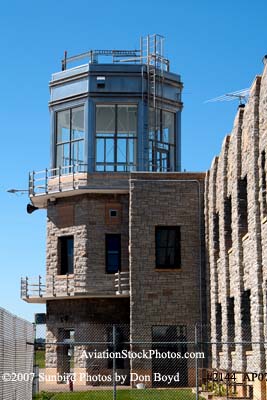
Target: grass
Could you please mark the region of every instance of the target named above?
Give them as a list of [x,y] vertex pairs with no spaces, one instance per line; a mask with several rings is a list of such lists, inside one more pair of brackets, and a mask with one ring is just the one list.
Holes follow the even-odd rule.
[[35,362],[36,360],[36,365],[38,365],[40,369],[41,368],[45,368],[45,350],[38,350],[36,351],[36,355],[35,358],[36,356]]
[[[172,389],[150,389],[140,390],[135,389],[131,390],[117,390],[117,400],[195,400],[195,396],[190,389],[182,389],[178,390]],[[113,394],[112,390],[91,390],[93,391],[81,392],[75,392],[71,393],[67,392],[61,393],[51,393],[43,394],[43,397],[35,397],[36,400],[103,400],[113,400]]]

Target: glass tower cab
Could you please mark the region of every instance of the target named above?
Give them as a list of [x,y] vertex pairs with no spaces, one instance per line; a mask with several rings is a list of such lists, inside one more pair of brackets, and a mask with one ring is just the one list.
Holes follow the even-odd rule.
[[[181,115],[182,105],[181,98],[182,84],[179,75],[170,72],[169,60],[164,57],[163,46],[164,38],[159,35],[151,35],[140,39],[140,50],[93,50],[76,56],[68,57],[66,51],[62,64],[61,71],[53,74],[50,84],[51,146],[51,167],[43,172],[43,177],[37,172],[30,173],[30,196],[34,196],[42,191],[46,193],[62,189],[71,175],[84,174],[86,180],[102,173],[128,174],[133,171],[168,172],[180,171],[181,151]],[[59,180],[64,176],[66,180]],[[74,177],[72,183],[74,189]]]
[[[163,36],[153,35],[141,39],[140,50],[95,50],[73,57],[65,57],[62,61],[62,71],[54,74],[50,83],[51,99],[50,103],[52,135],[51,140],[51,168],[60,169],[66,173],[71,171],[104,172],[154,171],[163,172],[180,171],[180,144],[181,96],[182,84],[179,75],[169,72],[169,62],[163,55]],[[73,66],[83,59],[90,60],[85,64]],[[108,64],[99,61],[108,60]]]

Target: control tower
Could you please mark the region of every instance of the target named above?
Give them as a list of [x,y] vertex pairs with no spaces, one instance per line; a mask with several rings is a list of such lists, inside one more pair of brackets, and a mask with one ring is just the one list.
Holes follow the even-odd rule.
[[[90,326],[97,325],[99,334],[109,338],[110,332],[105,324],[122,324],[129,326],[130,339],[151,342],[170,330],[178,337],[186,337],[186,327],[202,319],[204,304],[200,302],[204,244],[203,227],[203,173],[181,173],[181,92],[183,86],[179,75],[171,72],[169,60],[164,57],[163,36],[152,35],[141,39],[139,50],[93,50],[70,58],[66,52],[59,72],[54,73],[50,82],[51,146],[51,165],[42,171],[34,171],[29,174],[30,213],[40,208],[47,209],[47,236],[46,279],[39,278],[37,282],[23,277],[21,284],[22,298],[27,302],[47,304],[47,331],[46,372],[54,375],[67,371],[68,356],[57,343],[71,338],[80,343],[89,339]],[[86,372],[89,367],[78,353],[85,347],[79,345],[75,348],[74,369]],[[188,374],[180,385],[186,385],[191,379],[188,365]],[[151,374],[151,364],[143,367]],[[131,368],[125,364],[124,369]]]

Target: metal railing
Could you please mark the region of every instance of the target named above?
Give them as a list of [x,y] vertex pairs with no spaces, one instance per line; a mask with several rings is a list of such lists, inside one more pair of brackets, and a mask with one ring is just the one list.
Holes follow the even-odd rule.
[[41,276],[36,277],[38,278],[34,277],[28,278],[30,277],[21,278],[21,298],[24,299],[28,298],[39,297],[40,298],[44,296],[46,292],[46,285],[43,281]]
[[[21,298],[25,300],[33,298],[52,297],[58,297],[75,295],[75,284],[73,275],[66,274],[62,280],[62,276],[58,278],[57,275],[47,275],[46,282],[41,276],[28,278],[30,277],[21,278]],[[119,272],[114,275],[115,290],[116,295],[124,295],[129,294],[130,290],[129,279],[129,272]]]
[[77,163],[79,164],[75,164],[48,169],[47,168],[43,170],[39,171],[34,171],[29,174],[29,195],[33,196],[37,195],[63,191],[66,190],[76,189],[79,181],[77,174],[87,172],[87,164]]
[[129,294],[130,292],[129,276],[129,272],[122,272],[118,271],[120,272],[115,273],[115,282],[116,294],[118,295],[125,294]]

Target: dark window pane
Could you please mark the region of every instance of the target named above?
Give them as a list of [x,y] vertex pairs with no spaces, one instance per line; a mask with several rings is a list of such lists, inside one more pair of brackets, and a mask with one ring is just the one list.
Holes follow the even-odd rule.
[[180,227],[156,227],[156,268],[180,268]]
[[67,237],[63,237],[59,238],[60,242],[60,269],[59,273],[63,275],[66,274],[72,274],[73,272],[73,257],[74,241],[73,236],[65,236]]
[[107,234],[106,237],[106,272],[109,273],[115,273],[119,271],[120,270],[121,258],[121,239],[120,235],[116,234]]

